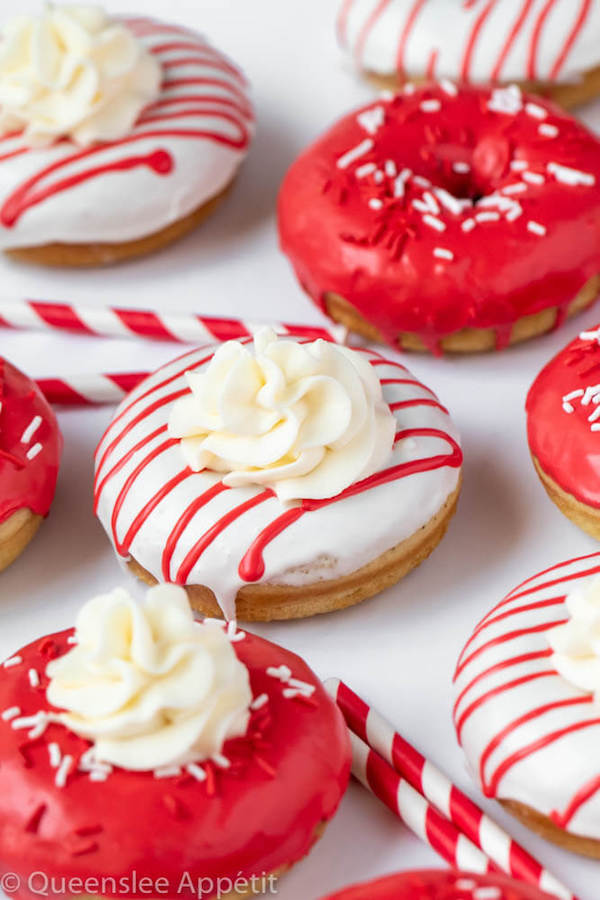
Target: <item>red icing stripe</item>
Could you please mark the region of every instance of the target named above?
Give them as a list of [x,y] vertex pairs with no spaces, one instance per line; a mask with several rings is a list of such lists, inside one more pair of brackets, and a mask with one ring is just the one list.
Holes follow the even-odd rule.
[[592,7],[592,0],[583,0],[576,20],[551,70],[549,78],[553,80],[557,79],[559,74],[583,27]]
[[381,15],[389,5],[392,0],[378,0],[377,4],[369,16],[359,35],[356,43],[355,52],[357,60],[361,63],[365,45],[372,30]]
[[489,0],[489,1],[477,18],[467,41],[461,67],[461,80],[468,83],[470,80],[470,71],[472,59],[475,52],[478,39],[488,17],[496,4],[497,0]]
[[500,79],[502,68],[515,41],[518,36],[529,13],[536,0],[524,0],[523,5],[514,23],[502,48],[497,61],[491,73],[491,80],[496,81]]
[[411,32],[415,24],[419,14],[428,0],[415,0],[404,25],[399,42],[396,59],[396,68],[400,76],[406,76],[405,64],[404,61],[408,42]]
[[555,4],[557,0],[548,0],[539,15],[533,30],[529,50],[527,66],[528,78],[535,81],[538,77],[537,72],[537,53],[543,30],[546,20],[548,16]]

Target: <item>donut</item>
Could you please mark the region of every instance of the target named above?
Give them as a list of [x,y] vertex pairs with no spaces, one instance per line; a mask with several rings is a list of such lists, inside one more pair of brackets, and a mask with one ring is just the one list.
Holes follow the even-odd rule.
[[431,871],[406,872],[390,875],[374,881],[353,886],[322,899],[325,900],[550,900],[550,895],[543,893],[532,887],[501,875],[483,875],[454,871]]
[[582,333],[547,364],[534,381],[527,398],[527,431],[530,450],[536,471],[550,498],[570,520],[597,539],[600,539],[600,464],[597,451],[597,439],[600,393],[598,373],[600,369],[600,328],[596,327]]
[[55,491],[62,448],[62,439],[54,413],[35,383],[6,360],[0,356],[0,572],[16,559],[35,535],[44,518],[48,515]]
[[339,43],[357,68],[379,87],[395,88],[409,80],[449,78],[465,84],[496,85],[517,82],[526,89],[549,96],[568,107],[587,101],[600,92],[600,51],[597,38],[600,31],[600,8],[592,0],[494,0],[486,4],[466,2],[449,5],[442,0],[342,0],[337,25]]
[[[308,342],[264,333],[191,351],[145,379],[122,403],[96,449],[95,510],[117,553],[146,582],[164,581],[184,585],[195,609],[206,614],[250,621],[301,617],[351,606],[391,585],[426,558],[440,540],[455,509],[460,488],[462,456],[457,431],[441,401],[400,363],[387,359],[375,350],[353,351],[325,341]],[[209,419],[214,429],[210,446],[222,456],[197,454],[204,438],[194,436]],[[285,478],[287,471],[308,465],[314,467],[304,476]],[[215,423],[212,410],[219,408],[225,417]],[[298,437],[282,443],[288,428]],[[369,467],[363,469],[365,447],[370,453]],[[200,393],[209,398],[204,408],[198,403]],[[350,457],[359,444],[360,463]],[[252,429],[264,434],[247,439]]]
[[[0,865],[20,878],[19,900],[39,896],[39,875],[62,882],[83,878],[88,896],[148,897],[148,884],[155,885],[152,896],[226,897],[263,890],[309,851],[336,810],[349,780],[350,744],[342,716],[311,669],[298,656],[256,636],[218,622],[195,623],[183,589],[164,585],[150,589],[145,601],[137,603],[121,588],[84,605],[75,628],[35,640],[0,666]],[[78,673],[75,686],[68,676]]]
[[496,89],[460,88],[449,82],[383,98],[343,118],[297,158],[285,177],[279,197],[279,240],[306,292],[329,316],[369,338],[407,349],[464,352],[503,347],[557,327],[569,315],[590,304],[598,296],[600,266],[600,143],[580,124],[547,101],[522,93],[518,87]]
[[597,751],[600,728],[594,677],[600,669],[598,655],[597,620],[600,592],[600,554],[594,553],[551,566],[517,586],[480,622],[463,648],[455,673],[454,724],[470,768],[485,796],[498,799],[507,810],[543,837],[575,852],[600,859],[600,770]]
[[[94,55],[96,46],[115,45],[116,67],[121,71],[120,53],[134,55],[133,71],[114,87],[109,84],[105,104],[96,115],[80,122],[75,111],[64,122],[51,120],[52,128],[47,132],[29,107],[6,111],[1,105],[5,96],[11,98],[12,56],[6,66],[0,50],[0,248],[21,261],[53,266],[99,266],[158,250],[190,231],[208,217],[226,194],[249,147],[253,131],[253,115],[246,82],[241,72],[203,37],[189,29],[143,17],[112,20],[98,9],[50,7],[42,16],[42,22],[69,35],[83,31],[83,54],[93,73],[95,65],[101,82],[104,74]],[[15,39],[26,45],[40,20],[20,17]],[[52,97],[60,111],[70,99],[58,87]],[[17,72],[26,82],[31,76],[28,55]],[[14,21],[4,29],[10,37],[15,30]],[[68,50],[64,50],[63,67],[70,65]],[[138,79],[128,95],[129,80]],[[42,53],[51,51],[42,44]]]

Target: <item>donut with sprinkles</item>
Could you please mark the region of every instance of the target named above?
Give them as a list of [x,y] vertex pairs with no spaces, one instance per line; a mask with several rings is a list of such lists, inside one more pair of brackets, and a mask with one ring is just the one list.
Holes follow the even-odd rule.
[[471,0],[450,5],[443,0],[340,0],[337,30],[339,43],[357,68],[378,86],[397,88],[409,80],[449,78],[463,84],[498,85],[515,82],[537,93],[549,96],[568,107],[587,101],[600,92],[600,49],[597,42],[600,29],[600,7],[592,0]]
[[366,883],[356,885],[327,896],[324,900],[551,900],[550,895],[501,875],[481,875],[468,872],[454,872],[430,870],[399,873]]
[[600,859],[600,770],[598,752],[600,725],[598,707],[600,659],[597,622],[600,593],[600,553],[594,553],[554,565],[529,578],[508,593],[476,626],[461,652],[454,675],[454,725],[471,771],[485,797],[497,799],[506,809],[543,837],[581,854]]
[[48,515],[55,491],[62,445],[62,439],[54,413],[35,383],[6,360],[0,357],[0,571],[16,559],[36,533],[44,518]]
[[567,517],[585,531],[600,541],[600,458],[598,452],[600,442],[600,326],[584,331],[553,358],[538,375],[529,391],[526,404],[528,441],[533,462],[537,473],[550,498]]
[[565,318],[595,301],[600,283],[600,143],[587,129],[550,102],[524,93],[516,86],[494,89],[460,88],[450,81],[416,89],[411,85],[398,95],[389,94],[342,119],[299,156],[287,173],[279,195],[279,240],[306,292],[329,316],[369,338],[407,349],[463,352],[500,348],[558,327]]

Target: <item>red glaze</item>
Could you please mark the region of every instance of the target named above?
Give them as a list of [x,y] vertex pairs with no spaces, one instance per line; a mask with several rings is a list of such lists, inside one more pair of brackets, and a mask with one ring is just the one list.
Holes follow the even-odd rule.
[[[322,309],[327,291],[343,296],[394,345],[399,332],[415,333],[435,352],[442,337],[466,328],[495,328],[498,348],[507,343],[515,320],[551,307],[559,307],[558,325],[579,289],[600,270],[600,142],[580,124],[549,101],[522,95],[523,109],[516,114],[489,110],[490,90],[464,87],[453,95],[435,84],[385,100],[378,100],[340,120],[296,160],[286,176],[279,196],[279,229],[282,249],[289,257],[304,288]],[[552,162],[591,176],[593,184],[565,184],[546,168]],[[457,198],[477,200],[476,205],[453,213],[435,192],[440,188]],[[357,117],[380,107],[384,123],[362,126]],[[499,194],[506,208],[480,204],[480,198]],[[482,213],[499,215],[477,221],[471,230],[463,231],[463,223]],[[412,173],[402,188],[397,186],[397,174],[408,168]],[[366,149],[342,168],[346,155],[362,145]],[[439,104],[439,111],[423,111],[423,100]],[[526,172],[509,168],[513,161],[526,163]],[[543,236],[529,229],[529,222],[546,229]],[[470,167],[467,173],[454,171],[454,165]],[[415,176],[432,183],[420,185]],[[371,163],[373,172],[360,171]]]
[[[351,887],[329,896],[322,900],[478,900],[478,893],[483,900],[484,896],[490,900],[551,900],[550,896],[529,886],[500,875],[484,876],[468,873],[448,871],[416,871],[393,875],[371,882]],[[483,888],[497,888],[495,893],[488,892],[484,894]]]
[[[592,400],[582,405],[586,389],[597,386],[600,393],[600,347],[597,340],[577,338],[552,359],[538,375],[529,392],[526,405],[528,438],[531,452],[538,460],[543,470],[567,492],[588,506],[600,508],[600,433],[592,429],[594,422],[589,420],[599,409]],[[563,403],[563,399],[576,391],[578,395]],[[595,393],[590,389],[587,396],[591,398]]]
[[[249,667],[253,695],[268,694],[268,702],[252,714],[247,736],[226,743],[222,752],[233,762],[228,770],[206,762],[207,780],[202,783],[187,775],[157,779],[151,774],[115,769],[106,782],[91,782],[88,775],[75,771],[62,789],[55,786],[56,769],[50,767],[48,745],[57,741],[63,753],[78,759],[90,744],[57,724],[49,725],[42,737],[29,743],[26,730],[14,730],[9,722],[0,721],[0,870],[15,872],[25,881],[31,872],[44,871],[51,877],[133,877],[168,878],[170,887],[166,897],[175,897],[182,872],[189,872],[192,879],[262,875],[299,860],[310,850],[318,824],[333,817],[350,777],[350,744],[342,716],[312,671],[298,656],[247,632],[244,639],[232,645],[240,659]],[[0,712],[17,706],[25,716],[50,708],[44,695],[48,680],[43,673],[49,660],[68,651],[69,630],[37,641],[18,653],[22,663],[0,670]],[[295,677],[317,686],[309,700],[283,698],[283,682],[266,674],[267,667],[287,665]],[[28,669],[37,669],[41,684],[31,688]],[[126,890],[118,896],[144,896],[143,891]],[[18,896],[25,898],[32,896],[24,886]]]
[[[27,508],[37,515],[44,516],[48,514],[55,490],[62,447],[62,440],[54,413],[35,383],[0,356],[0,524],[21,508]],[[30,437],[26,432],[37,415],[42,419]],[[27,453],[36,454],[28,459]],[[36,452],[38,443],[42,448]]]

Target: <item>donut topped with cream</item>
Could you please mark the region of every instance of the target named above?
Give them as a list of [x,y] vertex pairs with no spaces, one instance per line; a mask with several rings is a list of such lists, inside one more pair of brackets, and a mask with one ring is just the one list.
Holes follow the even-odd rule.
[[454,718],[457,734],[472,771],[486,796],[515,801],[550,819],[555,826],[579,837],[600,840],[600,767],[599,762],[600,720],[597,703],[600,686],[600,660],[598,635],[600,627],[600,554],[595,553],[550,567],[516,587],[481,621],[463,649],[456,669]]
[[595,508],[600,508],[600,433],[600,327],[583,332],[543,368],[530,389],[527,399],[527,429],[531,453],[542,469],[567,492],[583,503]]
[[38,16],[17,16],[4,26],[0,57],[0,249],[42,246],[49,243],[116,243],[136,240],[161,230],[184,217],[221,192],[231,180],[247,150],[253,130],[253,114],[242,74],[201,36],[188,29],[145,18],[110,19],[100,8],[78,5],[50,6]]
[[439,351],[441,339],[465,329],[494,329],[497,347],[509,342],[516,320],[546,310],[556,309],[556,324],[560,324],[575,297],[600,269],[600,203],[597,187],[600,182],[600,143],[582,125],[547,101],[522,93],[517,86],[493,89],[460,88],[446,81],[382,98],[345,117],[300,155],[286,176],[279,197],[280,241],[306,291],[325,312],[330,293],[344,299],[393,346],[402,334],[417,335],[427,348]]
[[308,342],[263,332],[255,337],[194,350],[158,370],[135,389],[119,407],[96,451],[95,502],[96,511],[121,558],[133,558],[157,580],[210,587],[226,616],[234,618],[237,592],[250,583],[301,586],[350,574],[415,533],[440,510],[459,485],[462,456],[455,426],[436,396],[401,365],[371,350],[351,350],[322,341]]
[[58,474],[62,441],[55,415],[36,384],[7,361],[0,357],[0,525],[20,509],[28,509],[36,515],[44,517],[48,514],[54,495]]
[[447,77],[464,82],[570,82],[600,64],[600,7],[592,0],[577,2],[570,0],[498,0],[492,3],[467,2],[450,4],[442,0],[341,0],[338,22],[338,34],[341,45],[351,54],[358,68],[382,75]]
[[352,886],[328,896],[322,900],[551,900],[550,895],[542,893],[529,885],[515,881],[502,875],[481,875],[468,872],[431,870],[400,873],[383,877],[377,880]]
[[[164,585],[150,589],[144,602],[136,602],[123,590],[115,590],[84,605],[75,629],[41,639],[19,651],[0,668],[0,853],[3,863],[24,878],[36,870],[63,877],[132,875],[169,878],[168,896],[174,896],[183,870],[192,878],[268,874],[299,860],[311,847],[320,826],[334,814],[348,781],[350,761],[349,743],[342,717],[314,674],[297,656],[228,624],[194,621],[183,589]],[[144,891],[129,881],[125,896],[142,896]]]

